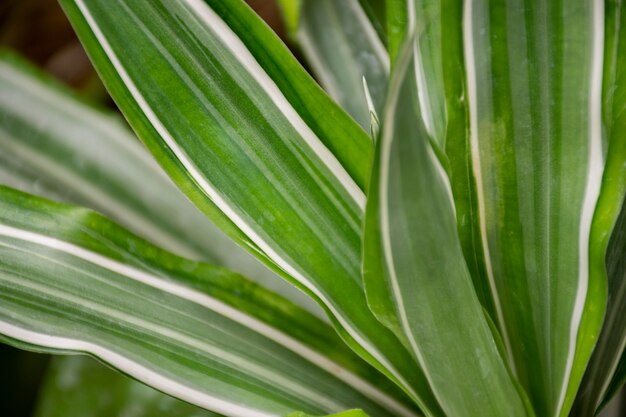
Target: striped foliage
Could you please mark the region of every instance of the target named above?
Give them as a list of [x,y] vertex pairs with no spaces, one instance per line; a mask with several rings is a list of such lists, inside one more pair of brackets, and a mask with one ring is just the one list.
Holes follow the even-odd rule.
[[[61,2],[111,93],[135,131],[182,190],[230,236],[321,304],[330,316],[345,341],[361,355],[405,389],[420,404],[432,403],[432,396],[421,371],[393,334],[375,320],[367,307],[360,274],[360,230],[372,142],[368,135],[332,102],[299,65],[275,35],[240,0],[205,2],[194,0],[173,3],[139,1],[99,2],[78,0]],[[120,24],[129,30],[120,32]]]
[[[86,352],[95,356],[139,380],[186,401],[228,416],[260,416],[283,415],[295,409],[323,413],[372,404],[372,415],[414,415],[402,403],[383,391],[376,373],[347,351],[324,324],[295,306],[227,270],[182,259],[160,250],[93,212],[48,201],[3,187],[0,191],[0,299],[0,332],[7,341],[41,350]],[[390,406],[396,410],[392,414],[384,409]]]
[[91,106],[14,54],[2,51],[0,58],[0,183],[27,192],[70,203],[78,204],[99,211],[135,233],[179,255],[222,265],[239,272],[305,307],[319,316],[324,317],[320,309],[302,293],[270,271],[216,228],[172,183],[141,144],[114,114]]
[[[389,76],[389,56],[373,24],[360,4],[358,0],[303,0],[300,9],[300,15],[298,28],[295,34],[296,39],[321,84],[331,97],[365,129],[369,132],[372,117],[382,110]],[[362,86],[365,79],[367,87]]]
[[[225,265],[275,289],[305,307],[289,284],[317,303],[339,336],[321,319],[229,270],[181,259],[157,248],[91,211],[52,202],[6,188],[0,188],[0,332],[11,343],[34,349],[87,352],[156,389],[225,416],[414,416],[441,417],[593,417],[626,380],[625,241],[626,150],[623,130],[625,14],[621,0],[385,0],[300,0],[279,0],[290,38],[314,73],[313,79],[274,33],[240,0],[59,0],[116,104],[149,153],[111,118],[37,78],[13,58],[0,58],[0,181],[29,192],[97,209],[141,236],[178,254]],[[127,392],[121,376],[110,391]],[[237,244],[225,243],[223,232]]]
[[[366,211],[364,262],[364,277],[370,306],[380,319],[396,332],[421,365],[446,416],[526,416],[525,405],[501,355],[479,301],[473,290],[471,278],[465,263],[456,231],[454,207],[448,178],[428,140],[429,130],[425,122],[420,122],[420,104],[415,49],[411,43],[399,54],[395,75],[390,84],[389,99],[383,118],[383,124]],[[464,378],[449,383],[462,373]]]

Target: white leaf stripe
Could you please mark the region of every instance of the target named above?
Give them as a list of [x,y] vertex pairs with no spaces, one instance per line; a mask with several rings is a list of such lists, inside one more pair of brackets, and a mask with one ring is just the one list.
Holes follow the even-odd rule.
[[20,327],[8,322],[0,320],[0,333],[12,338],[34,345],[47,347],[53,349],[78,351],[94,354],[117,368],[122,369],[131,376],[141,381],[145,381],[155,388],[201,407],[213,410],[221,414],[232,416],[251,417],[276,417],[275,415],[241,406],[207,394],[170,379],[155,371],[133,361],[124,356],[98,345],[84,341],[49,335],[31,331]]
[[[182,348],[188,347],[214,358],[217,358],[219,362],[231,368],[245,369],[247,374],[262,381],[268,381],[276,387],[280,387],[281,391],[288,392],[295,396],[305,399],[312,404],[318,405],[328,410],[340,410],[348,405],[335,402],[297,381],[269,369],[221,347],[207,343],[195,337],[159,324],[155,322],[132,316],[101,304],[89,301],[82,297],[69,294],[44,285],[32,283],[25,280],[19,283],[18,287],[24,288],[31,293],[41,293],[68,304],[84,307],[90,311],[103,317],[110,317],[121,323],[127,323],[138,328],[147,330],[161,338],[173,340]],[[189,317],[190,321],[199,319],[195,317]],[[11,246],[1,243],[0,246]],[[245,340],[240,340],[243,345]]]
[[485,209],[485,200],[480,157],[478,131],[477,94],[477,82],[473,32],[473,0],[465,0],[463,14],[463,32],[464,54],[469,113],[470,139],[473,172],[476,183],[476,189],[479,223],[481,234],[481,240],[485,261],[485,268],[497,316],[498,325],[507,351],[510,366],[513,372],[517,372],[515,366],[511,344],[504,321],[504,317],[501,302],[495,282],[492,263],[488,244]]
[[45,246],[71,255],[144,284],[188,300],[211,310],[265,336],[284,347],[290,350],[383,405],[403,416],[416,416],[413,412],[366,381],[360,378],[307,346],[261,321],[242,312],[223,302],[198,291],[164,279],[90,251],[70,243],[46,236],[0,224],[0,235]]
[[[11,187],[50,198],[96,209],[132,231],[168,250],[185,257],[220,264],[243,274],[304,307],[326,322],[328,317],[315,302],[289,283],[271,272],[222,233],[180,192],[146,149],[117,118],[92,108],[78,100],[11,53],[0,53],[0,89],[6,94],[0,95],[0,153],[6,162],[0,174],[0,181]],[[171,211],[181,214],[172,218]],[[145,190],[137,194],[136,189]]]
[[[190,245],[173,234],[167,233],[157,227],[143,216],[129,209],[125,204],[121,204],[116,198],[111,198],[111,195],[96,187],[86,178],[79,176],[66,166],[38,153],[0,127],[0,145],[5,152],[39,170],[53,174],[54,179],[68,185],[77,192],[95,202],[98,208],[102,207],[116,213],[134,226],[138,230],[148,231],[145,235],[158,242],[168,242],[168,249],[177,253],[197,259],[201,259],[203,255],[200,250]],[[159,171],[155,169],[155,173]]]
[[[71,188],[95,203],[98,209],[116,213],[134,226],[136,230],[143,230],[148,237],[157,242],[167,242],[168,249],[185,256],[201,259],[207,256],[198,249],[171,233],[167,233],[136,212],[130,209],[102,189],[93,186],[91,181],[76,174],[66,166],[45,155],[38,153],[20,139],[16,138],[0,126],[0,145],[5,150],[10,150],[20,161],[24,161],[42,171],[53,173],[54,178],[65,184],[71,184]],[[24,74],[20,73],[19,68],[0,61],[0,80],[6,80],[53,107],[60,110],[83,123],[88,123],[90,128],[103,133],[106,137],[143,164],[151,168],[151,174],[160,177],[169,182],[169,179],[147,152],[142,152],[141,145],[117,122],[93,111],[84,105],[79,105],[65,95],[48,88],[41,88],[40,84]],[[11,103],[10,111],[18,111],[18,103]]]
[[[146,152],[141,152],[139,147],[133,146],[133,142],[129,137],[129,132],[123,128],[119,121],[92,110],[87,105],[79,105],[76,101],[69,98],[64,94],[58,92],[51,88],[41,88],[41,83],[35,81],[30,77],[21,72],[19,68],[5,62],[0,61],[0,78],[8,81],[53,107],[64,111],[88,123],[91,127],[104,133],[118,144],[125,147],[125,149],[135,157],[142,160],[146,164],[156,165],[153,159],[150,158]],[[158,175],[166,176],[160,170]]]
[[[379,180],[380,192],[379,196],[380,202],[380,233],[382,240],[383,254],[393,294],[394,300],[397,304],[397,311],[402,329],[408,340],[412,350],[421,366],[426,377],[431,381],[431,375],[428,369],[428,362],[424,360],[415,335],[411,327],[397,273],[395,267],[391,238],[390,227],[389,202],[389,179],[392,143],[395,136],[393,120],[399,100],[397,98],[403,85],[399,80],[404,80],[408,65],[398,62],[398,68],[402,69],[393,75],[397,81],[390,84],[389,96],[390,100],[385,113],[380,153],[380,176]],[[438,401],[441,401],[436,390],[432,390]],[[397,61],[401,61],[402,57]]]
[[[552,388],[546,396],[553,397],[554,402],[549,404],[551,416],[567,412],[564,408],[572,389],[577,382],[572,379],[576,377],[573,373],[575,366],[580,366],[576,361],[578,349],[585,342],[579,343],[580,327],[585,314],[585,306],[587,301],[589,285],[589,258],[591,225],[599,193],[604,165],[602,153],[602,128],[601,111],[604,32],[604,3],[600,0],[590,2],[580,2],[592,11],[591,16],[584,16],[587,20],[584,24],[591,28],[591,44],[590,53],[585,58],[590,71],[589,85],[580,91],[588,97],[588,131],[581,131],[581,137],[586,144],[582,149],[587,149],[586,164],[582,165],[586,170],[580,201],[572,212],[578,214],[576,236],[577,241],[571,247],[576,249],[576,275],[567,275],[577,280],[572,282],[572,288],[575,293],[573,299],[567,300],[572,303],[572,309],[562,316],[568,327],[563,326],[559,329],[567,329],[567,339],[561,340],[566,354],[558,356],[559,360],[563,360],[563,369],[557,372],[551,372],[554,376],[554,382],[549,382]],[[515,363],[513,359],[513,351],[518,349],[510,339],[517,336],[515,330],[506,328],[503,318],[502,305],[495,282],[494,265],[503,264],[496,258],[491,258],[486,223],[486,207],[490,200],[485,200],[485,195],[490,192],[490,186],[484,183],[484,177],[489,173],[481,163],[478,114],[479,110],[477,67],[486,66],[484,60],[476,62],[474,46],[475,39],[482,37],[489,38],[489,23],[485,23],[480,36],[473,27],[473,21],[482,17],[488,19],[488,17],[473,15],[478,12],[474,0],[467,0],[464,4],[464,48],[470,118],[470,132],[473,171],[477,186],[476,190],[478,203],[479,222],[487,275],[491,289],[500,329],[510,358],[510,364],[515,372]],[[553,206],[546,196],[558,195],[563,189],[550,190],[554,181],[545,181],[541,192],[547,207],[542,231],[548,237],[543,239],[552,243],[556,241],[551,231],[560,229],[561,224],[551,224],[557,208]],[[544,170],[553,171],[557,169],[559,154],[550,154],[551,146],[545,146],[543,158]],[[519,87],[520,83],[532,83],[531,78],[527,72],[523,71],[516,77],[514,71],[509,70],[512,81],[508,81],[511,85]],[[557,130],[562,128],[559,124],[569,116],[567,107],[563,106],[565,116],[545,115],[549,119],[545,123]],[[529,48],[530,52],[523,50],[527,56],[510,58],[515,63],[524,58],[531,59],[531,54],[546,54],[548,49],[543,44],[537,52]],[[534,77],[546,77],[544,89],[565,87],[551,87],[550,83],[555,82],[551,70],[540,70],[541,75]],[[557,258],[557,254],[550,254],[551,244],[545,244],[544,263]],[[551,328],[552,321],[548,319],[545,323],[545,335],[551,335],[558,330]],[[551,40],[545,42],[553,47],[566,49],[567,42],[556,43]],[[560,59],[575,59],[577,54],[569,49]],[[547,300],[557,296],[558,292],[551,294],[549,284],[543,297]],[[521,178],[525,173],[518,170],[516,180],[522,184],[530,184]],[[542,342],[536,349],[552,352],[553,346],[546,347]],[[541,105],[548,107],[547,98],[541,97]],[[500,295],[506,300],[506,289],[500,289]],[[491,7],[488,2],[481,2],[486,11]],[[518,106],[517,114],[511,115],[514,120],[522,113]],[[501,252],[495,244],[491,249],[495,252]],[[500,65],[504,68],[507,61],[504,58]],[[562,10],[556,12],[556,16],[566,12]],[[566,91],[579,87],[571,85]],[[493,106],[493,103],[486,103],[484,107]],[[507,46],[511,48],[514,44],[512,40]],[[545,355],[551,361],[551,352]],[[568,137],[560,140],[567,144]],[[496,30],[503,30],[500,24]],[[491,188],[495,179],[491,178]],[[531,42],[527,38],[522,42]],[[533,161],[539,166],[539,160]],[[575,36],[570,33],[564,36]],[[495,56],[494,61],[501,57]],[[482,42],[490,43],[488,39]],[[497,255],[502,258],[502,252]],[[519,126],[524,122],[518,121]],[[486,138],[487,144],[490,138]],[[502,85],[507,84],[504,80]]]
[[591,61],[590,105],[589,112],[590,116],[589,131],[589,156],[587,181],[583,203],[579,232],[579,279],[570,328],[570,344],[565,375],[558,402],[557,415],[561,413],[566,397],[577,348],[577,338],[587,299],[587,292],[589,284],[589,241],[593,216],[600,192],[604,165],[602,146],[602,92],[604,41],[604,2],[600,0],[593,0],[593,55]]
[[[214,204],[279,268],[299,282],[319,298],[350,336],[392,374],[416,398],[420,398],[410,387],[405,379],[376,347],[359,332],[318,287],[317,287],[298,270],[279,254],[230,206],[218,191],[200,171],[179,145],[160,120],[141,93],[119,59],[83,0],[74,1],[98,41],[100,46],[124,83],[131,95],[153,127],[158,133],[197,185]],[[200,9],[202,17],[210,19],[210,24],[226,32],[219,34],[228,40],[235,38],[235,43],[245,49],[244,53],[237,48],[238,53],[246,54],[250,53],[227,25],[204,2],[193,0],[185,0],[190,7]],[[357,191],[347,184],[356,202],[362,207],[365,196],[359,197]],[[252,64],[252,68],[258,68],[258,63]]]
[[[420,46],[421,28],[416,28],[416,7],[415,0],[407,0],[407,39],[413,39],[413,64],[419,102],[420,112],[427,132],[433,140],[437,141],[441,139],[436,137],[434,114],[433,113],[432,104],[429,98],[429,84],[427,81],[423,62],[422,62]],[[441,162],[434,152],[431,144],[428,148],[429,155],[434,164],[445,187],[450,200],[451,206],[456,216],[456,209],[450,179]]]
[[[24,280],[19,282],[18,287],[26,289],[31,293],[41,293],[72,305],[78,305],[86,308],[90,311],[103,317],[110,317],[122,323],[127,323],[138,328],[145,329],[158,336],[166,339],[175,340],[182,347],[187,346],[215,358],[227,366],[246,369],[246,373],[261,380],[267,381],[286,392],[290,392],[296,397],[305,399],[312,403],[317,404],[329,410],[339,410],[346,407],[346,404],[340,404],[325,397],[296,381],[249,360],[242,356],[231,353],[218,346],[210,344],[181,332],[162,325],[158,323],[129,315],[97,303],[89,301],[84,298],[69,294],[43,285],[30,282]],[[0,246],[10,247],[21,250],[1,242]],[[33,257],[40,256],[35,253],[29,252]],[[0,282],[5,278],[0,275]],[[188,319],[194,320],[193,316]]]
[[390,69],[389,56],[373,25],[358,0],[304,0],[301,5],[300,12],[301,16],[296,36],[303,53],[321,85],[338,104],[365,130],[371,130],[371,106],[367,105],[367,94],[359,94],[361,80],[364,76],[371,85],[373,102],[378,110],[381,110]]
[[368,17],[363,9],[357,0],[348,0],[344,2],[352,11],[353,16],[360,22],[360,26],[363,30],[363,32],[368,39],[370,44],[373,48],[377,56],[378,60],[382,63],[386,73],[390,73],[390,68],[389,55],[386,49]]
[[220,17],[202,0],[183,0],[195,12],[198,17],[205,21],[208,28],[220,38],[223,44],[242,65],[257,82],[300,135],[343,186],[359,207],[363,208],[365,204],[365,195],[332,153],[324,145],[294,109],[275,83],[262,68],[244,44]]

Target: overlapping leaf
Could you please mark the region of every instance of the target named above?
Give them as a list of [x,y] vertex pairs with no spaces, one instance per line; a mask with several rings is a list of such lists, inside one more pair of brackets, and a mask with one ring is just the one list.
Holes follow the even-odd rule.
[[398,57],[385,112],[367,207],[364,243],[364,274],[368,300],[377,317],[397,333],[419,361],[444,412],[449,416],[527,416],[525,402],[508,370],[505,359],[501,356],[488,321],[476,296],[458,239],[454,209],[448,178],[433,150],[426,125],[421,122],[413,42],[408,42],[403,54]]
[[[323,87],[366,131],[370,130],[372,111],[368,105],[368,99],[372,100],[373,110],[380,112],[384,103],[389,72],[389,56],[374,26],[357,0],[304,0],[301,5],[299,23],[295,36],[315,74]],[[364,90],[363,79],[365,79],[370,96]]]
[[200,259],[228,267],[291,299],[322,317],[323,313],[309,298],[273,273],[219,231],[171,182],[138,141],[112,114],[93,108],[18,57],[8,52],[1,52],[0,60],[0,183],[59,201],[71,202],[97,210],[132,231],[168,250],[192,259]]
[[311,79],[270,29],[240,0],[216,1],[99,1],[65,0],[61,2],[111,94],[141,139],[184,192],[232,237],[281,274],[298,285],[326,308],[346,342],[398,383],[427,410],[435,407],[432,395],[420,370],[392,333],[379,324],[367,308],[360,273],[360,231],[364,193],[371,156],[371,140]]
[[439,0],[389,0],[387,4],[387,21],[390,50],[393,58],[397,53],[397,49],[406,36],[408,30],[415,30],[420,37],[420,47],[413,52],[418,56],[415,73],[422,74],[417,79],[421,108],[428,110],[422,116],[424,121],[430,120],[430,124],[438,128],[429,130],[429,135],[450,178],[457,216],[457,227],[462,247],[479,299],[492,318],[497,320],[497,314],[485,267],[480,234],[475,178],[472,173],[471,148],[468,123],[469,111],[467,107],[463,42],[463,2],[458,0],[443,1]]
[[[392,60],[396,59],[399,46],[415,33],[419,33],[420,41],[415,46],[415,58],[414,63],[422,118],[430,136],[440,147],[444,146],[446,134],[447,112],[444,79],[444,54],[454,53],[453,49],[449,51],[443,47],[444,43],[444,34],[449,28],[453,36],[457,28],[452,19],[452,25],[446,27],[446,31],[442,30],[445,19],[444,14],[450,12],[446,8],[456,6],[454,0],[448,4],[441,0],[393,0],[388,3],[387,11],[389,39]],[[446,37],[451,37],[447,32]]]
[[88,210],[54,203],[2,187],[0,193],[0,333],[5,340],[37,349],[87,352],[141,381],[178,398],[228,416],[279,416],[295,410],[324,414],[359,406],[376,415],[413,415],[411,411],[385,392],[383,377],[347,351],[328,326],[302,310],[239,276],[226,270],[182,259],[162,251]]

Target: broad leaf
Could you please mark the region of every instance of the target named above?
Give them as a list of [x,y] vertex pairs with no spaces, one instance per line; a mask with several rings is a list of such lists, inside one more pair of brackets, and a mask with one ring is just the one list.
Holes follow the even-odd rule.
[[385,386],[379,375],[346,350],[329,327],[302,310],[236,274],[220,268],[185,260],[158,249],[91,211],[55,203],[2,187],[0,193],[0,332],[7,341],[35,349],[58,351],[77,351],[90,353],[135,378],[173,396],[227,416],[278,416],[296,410],[318,413],[334,412],[358,406],[375,415],[414,415],[406,407],[382,390]]
[[421,365],[444,412],[449,416],[526,416],[525,404],[492,335],[490,326],[474,290],[458,239],[453,201],[447,176],[433,150],[425,124],[420,122],[420,102],[417,92],[413,45],[409,41],[403,54],[398,57],[385,112],[366,212],[364,255],[364,276],[369,303],[379,319],[396,332]]
[[128,1],[104,1],[62,0],[64,8],[110,92],[141,139],[183,191],[231,237],[322,304],[349,345],[405,389],[426,410],[436,407],[422,373],[397,339],[372,316],[366,304],[360,272],[360,228],[372,143],[363,130],[332,102],[303,69],[271,30],[240,0],[213,1],[187,0],[178,2],[138,0]]
[[126,416],[141,417],[218,417],[218,415],[162,393],[120,373],[113,370],[93,359],[83,355],[72,355],[53,358],[39,395],[34,417],[122,417]]
[[316,304],[298,290],[270,271],[253,257],[236,245],[207,219],[171,182],[137,139],[122,124],[115,115],[94,108],[84,103],[69,91],[18,57],[7,52],[0,52],[0,183],[59,201],[69,202],[95,209],[134,232],[166,249],[185,257],[207,261],[231,268],[298,303],[319,315],[324,316]]
[[606,277],[598,268],[591,225],[603,171],[601,97],[604,20],[603,1],[578,0],[565,2],[536,0],[501,2],[471,0],[464,3],[464,46],[467,93],[465,99],[470,111],[470,158],[477,185],[478,217],[486,263],[487,277],[493,292],[496,317],[516,376],[527,391],[538,416],[566,416],[597,337],[604,312]]

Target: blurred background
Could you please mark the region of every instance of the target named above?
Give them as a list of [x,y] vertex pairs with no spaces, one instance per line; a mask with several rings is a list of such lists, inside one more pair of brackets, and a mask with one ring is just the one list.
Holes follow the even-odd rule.
[[[157,417],[166,416],[197,417],[211,415],[191,406],[187,406],[117,374],[90,358],[59,359],[46,355],[23,351],[0,343],[0,417],[67,417],[78,416],[65,408],[70,401],[84,405],[80,417]],[[46,71],[92,100],[113,108],[113,104],[95,72],[56,0],[0,0],[0,47],[14,49]],[[248,0],[248,2],[285,41],[284,29],[275,0]],[[619,407],[625,394],[621,393],[605,410],[601,417],[626,416],[626,407]],[[140,410],[133,406],[132,396],[153,397],[152,408]],[[99,389],[108,382],[115,383],[118,391],[114,392]],[[77,390],[76,385],[84,386],[84,391]],[[70,373],[72,367],[73,363],[77,371]],[[112,400],[111,395],[116,395],[118,401]]]

